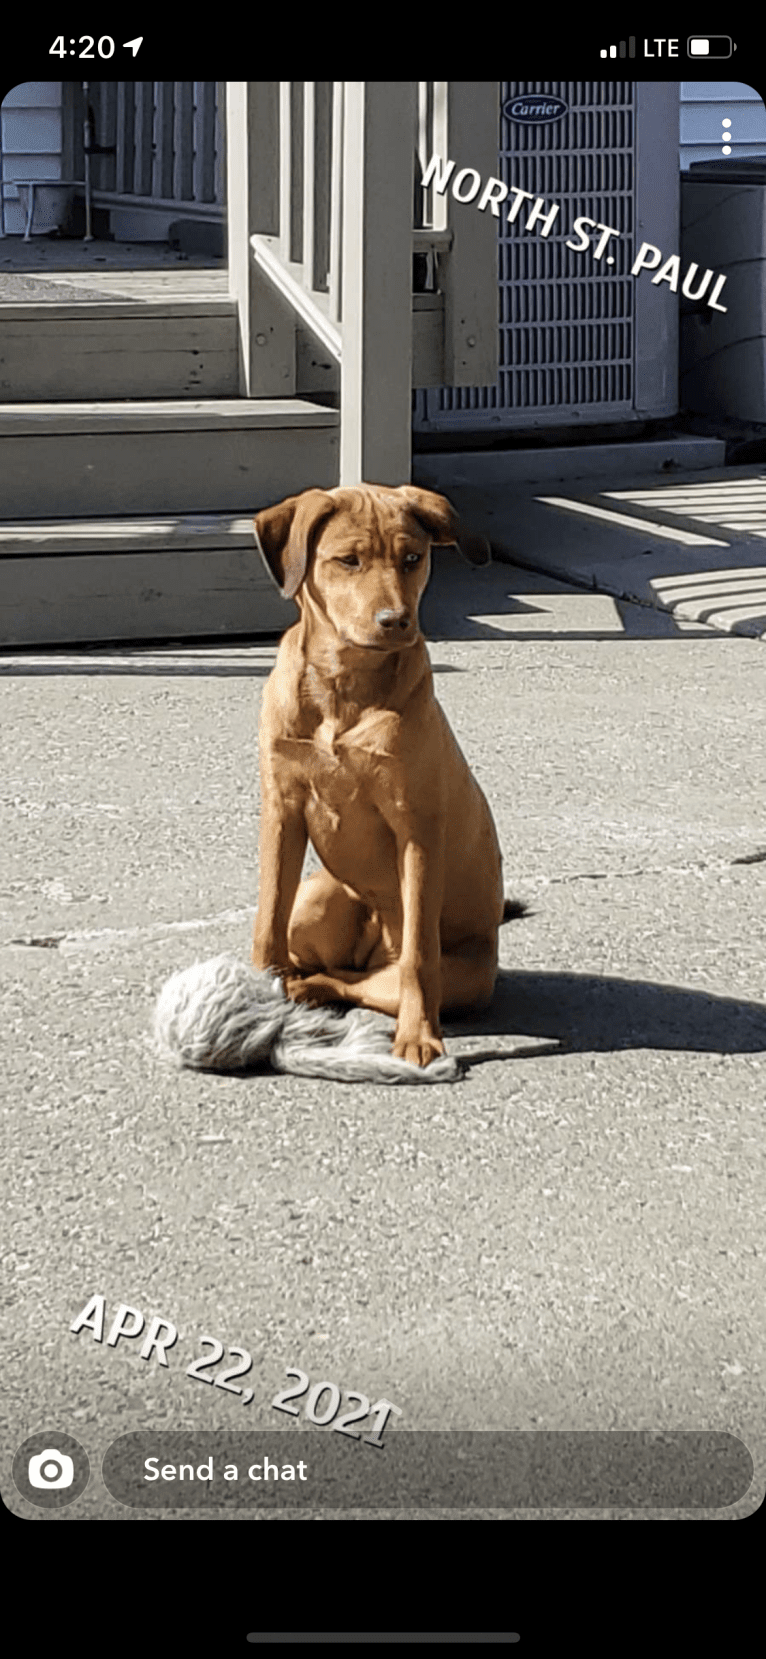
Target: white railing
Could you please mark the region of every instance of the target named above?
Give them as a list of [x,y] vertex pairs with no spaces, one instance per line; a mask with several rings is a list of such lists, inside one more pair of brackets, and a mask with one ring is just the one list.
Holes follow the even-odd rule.
[[78,90],[76,109],[81,105],[84,119],[91,115],[91,141],[100,147],[93,162],[94,199],[104,205],[132,206],[167,211],[183,203],[185,216],[201,215],[221,219],[225,211],[223,149],[224,84],[212,82],[149,83],[92,81],[83,102]]
[[[433,152],[490,174],[496,169],[499,115],[496,83],[381,82],[323,83],[228,83],[227,114],[230,286],[239,306],[241,331],[241,391],[251,397],[295,394],[295,319],[319,340],[340,366],[340,481],[407,481],[410,477],[413,350],[422,336],[417,384],[487,384],[497,374],[497,311],[496,224],[433,190],[414,192],[416,152],[423,172]],[[413,255],[427,253],[432,293],[413,298]]]

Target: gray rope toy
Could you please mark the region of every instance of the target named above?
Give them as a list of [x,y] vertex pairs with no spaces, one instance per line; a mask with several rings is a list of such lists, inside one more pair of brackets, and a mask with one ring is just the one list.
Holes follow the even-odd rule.
[[243,1071],[268,1062],[273,1071],[345,1082],[419,1085],[457,1081],[464,1071],[455,1058],[441,1055],[424,1068],[391,1055],[391,1033],[374,1026],[361,1008],[338,1012],[326,1007],[312,1008],[289,999],[279,978],[267,972],[257,972],[232,955],[223,955],[176,973],[164,986],[155,1009],[154,1035],[158,1053],[183,1068],[229,1072]]

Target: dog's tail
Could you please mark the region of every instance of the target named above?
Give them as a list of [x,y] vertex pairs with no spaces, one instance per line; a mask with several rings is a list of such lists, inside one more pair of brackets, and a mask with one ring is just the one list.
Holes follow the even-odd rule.
[[520,918],[529,913],[529,906],[523,901],[518,900],[506,899],[504,903],[503,911],[501,921],[501,926],[512,920]]

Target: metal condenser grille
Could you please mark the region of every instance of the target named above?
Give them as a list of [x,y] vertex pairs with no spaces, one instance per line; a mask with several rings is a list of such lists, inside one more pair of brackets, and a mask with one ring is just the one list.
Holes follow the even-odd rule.
[[[500,206],[498,253],[500,296],[499,379],[493,387],[438,388],[427,394],[427,419],[443,425],[470,426],[469,411],[485,411],[481,424],[512,425],[514,413],[535,411],[580,412],[629,409],[633,400],[635,283],[629,272],[634,256],[635,131],[634,84],[630,82],[502,82],[502,107],[512,98],[546,95],[562,99],[569,109],[562,119],[543,125],[523,125],[500,116],[499,178],[532,194],[511,225],[507,218],[514,196]],[[602,262],[592,257],[600,233],[586,226],[592,248],[579,253],[566,246],[567,240],[578,241],[573,224],[580,215],[619,231],[606,247]],[[547,238],[541,235],[541,219],[526,233],[526,221],[537,197],[544,197],[544,212],[557,202],[560,211]]]

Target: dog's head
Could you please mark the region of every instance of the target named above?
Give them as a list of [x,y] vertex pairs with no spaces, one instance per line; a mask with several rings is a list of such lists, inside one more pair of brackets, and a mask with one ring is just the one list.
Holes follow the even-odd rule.
[[456,545],[471,564],[486,564],[491,557],[488,542],[463,530],[451,504],[441,495],[409,485],[393,487],[366,485],[328,490],[310,490],[255,515],[255,541],[283,596],[316,606],[346,643],[379,650],[401,649],[418,637],[418,605],[430,573],[430,547]]

